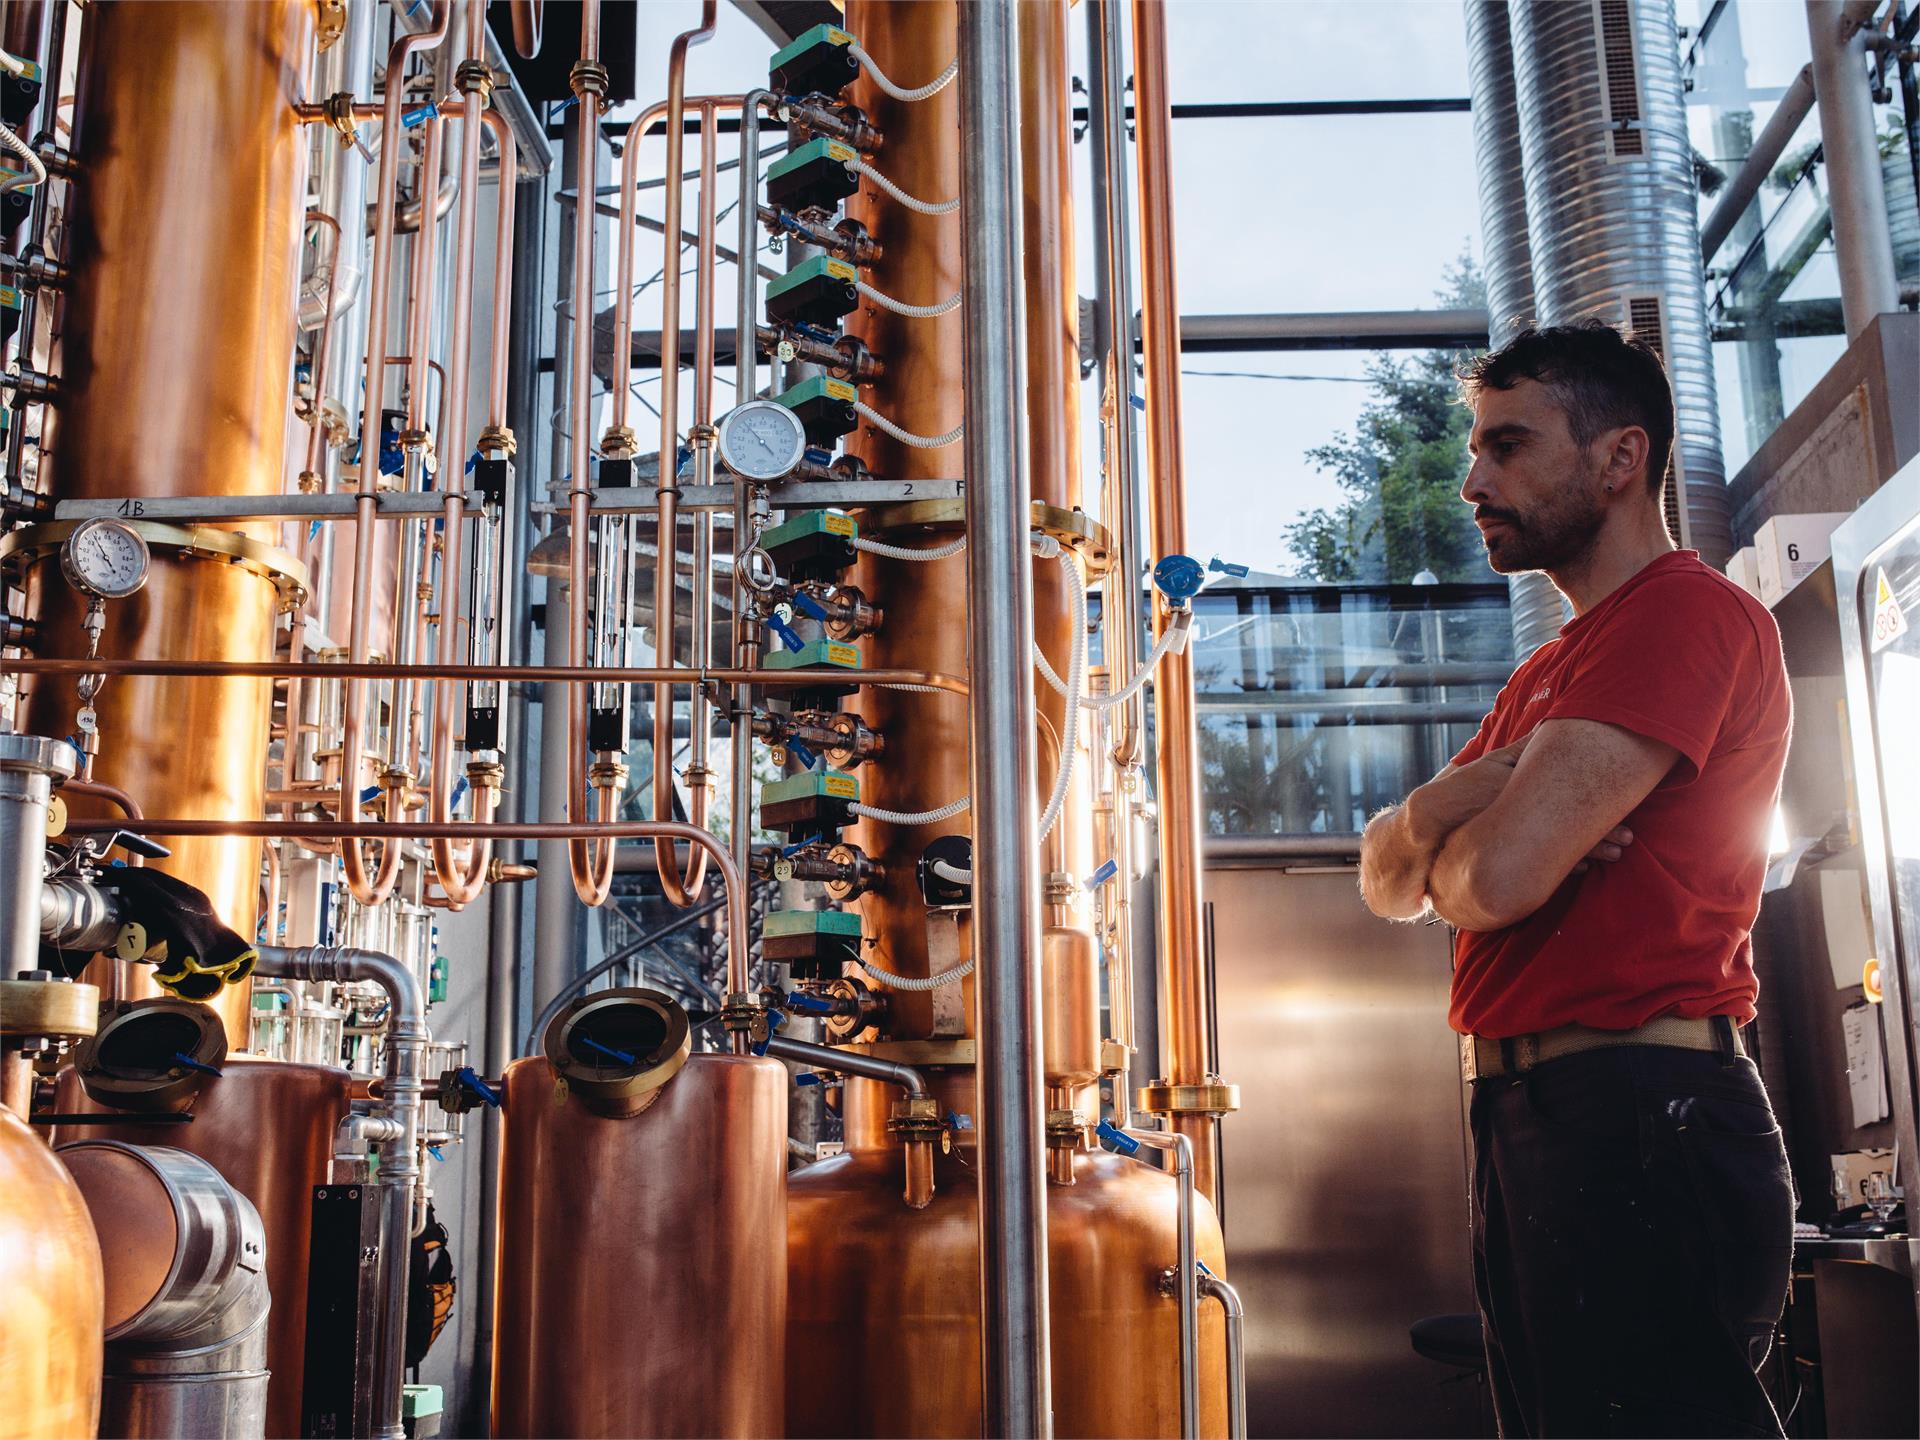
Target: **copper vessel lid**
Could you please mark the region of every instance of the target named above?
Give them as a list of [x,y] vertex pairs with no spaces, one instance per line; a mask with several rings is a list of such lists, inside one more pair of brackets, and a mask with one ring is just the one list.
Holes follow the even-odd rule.
[[684,1065],[690,1053],[691,1033],[686,1011],[664,992],[628,986],[579,997],[551,1021],[543,1038],[543,1051],[559,1077],[593,1109],[612,1115],[636,1115]]
[[147,1112],[180,1110],[189,1102],[206,1076],[216,1074],[228,1051],[226,1029],[217,1012],[199,1003],[169,997],[127,1002],[112,1002],[102,1007],[97,1033],[83,1042],[76,1053],[76,1068],[88,1095],[98,1103],[115,1108]]

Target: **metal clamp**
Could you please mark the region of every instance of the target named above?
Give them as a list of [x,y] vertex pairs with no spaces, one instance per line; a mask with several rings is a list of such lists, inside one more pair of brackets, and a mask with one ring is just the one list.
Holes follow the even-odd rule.
[[1239,1086],[1213,1080],[1200,1084],[1176,1084],[1164,1079],[1155,1079],[1138,1088],[1135,1107],[1143,1113],[1161,1115],[1197,1115],[1218,1116],[1236,1112],[1240,1107]]

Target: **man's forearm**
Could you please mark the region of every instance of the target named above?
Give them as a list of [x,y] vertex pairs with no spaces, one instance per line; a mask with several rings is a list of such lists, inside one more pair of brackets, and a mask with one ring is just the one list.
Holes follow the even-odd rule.
[[1365,902],[1373,913],[1387,919],[1415,919],[1426,912],[1428,875],[1446,835],[1421,822],[1411,798],[1409,802],[1379,813],[1369,824],[1363,836],[1361,851],[1361,888]]

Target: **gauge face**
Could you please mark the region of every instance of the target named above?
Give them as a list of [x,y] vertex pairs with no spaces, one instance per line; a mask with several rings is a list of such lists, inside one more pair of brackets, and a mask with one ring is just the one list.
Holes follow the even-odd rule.
[[783,478],[797,466],[805,451],[806,437],[801,419],[791,410],[775,401],[753,400],[739,406],[722,419],[718,436],[720,457],[730,471],[750,480],[771,481]]
[[123,598],[138,591],[146,582],[149,566],[149,549],[141,536],[129,527],[115,520],[95,519],[83,523],[70,534],[61,554],[62,569],[70,583],[83,591],[109,599]]

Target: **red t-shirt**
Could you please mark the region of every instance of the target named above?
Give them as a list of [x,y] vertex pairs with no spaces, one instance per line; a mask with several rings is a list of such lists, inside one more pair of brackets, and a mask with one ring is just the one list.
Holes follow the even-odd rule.
[[1791,729],[1791,701],[1777,628],[1767,608],[1689,551],[1677,551],[1647,565],[1518,667],[1472,741],[1453,758],[1458,765],[1520,738],[1548,719],[1577,718],[1613,724],[1666,743],[1681,752],[1671,771],[1625,820],[1634,837],[1622,859],[1570,875],[1534,914],[1500,931],[1458,933],[1449,1022],[1460,1032],[1500,1039],[1576,1023],[1599,1029],[1628,1030],[1660,1015],[1753,1017],[1758,987],[1752,964],[1750,930],[1760,902],[1770,830]]

